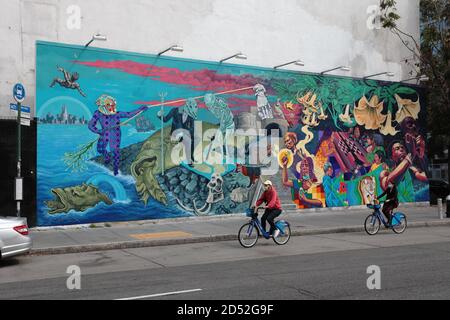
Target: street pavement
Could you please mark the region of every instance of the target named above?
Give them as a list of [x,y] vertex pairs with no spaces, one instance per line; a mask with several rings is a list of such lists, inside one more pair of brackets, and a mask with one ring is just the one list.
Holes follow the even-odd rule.
[[[385,230],[374,236],[369,236],[361,232],[309,235],[293,237],[286,246],[278,246],[271,240],[261,241],[252,249],[244,249],[235,241],[214,242],[142,248],[41,256],[24,256],[0,262],[0,298],[5,299],[131,299],[223,300],[334,299],[446,299],[450,296],[450,228],[445,226],[429,228],[412,228],[400,235]],[[81,290],[69,290],[66,285],[69,275],[65,272],[70,265],[79,266],[81,271]],[[380,268],[380,290],[368,290],[367,279],[372,275],[367,273],[368,267],[374,265]]]
[[[242,215],[232,215],[230,216],[192,217],[175,219],[126,222],[104,224],[104,223],[80,226],[71,226],[51,228],[32,228],[33,249],[32,254],[59,254],[94,251],[159,246],[229,240],[236,241],[239,227],[250,219]],[[303,211],[288,210],[279,217],[290,222],[293,235],[305,235],[348,232],[363,232],[363,223],[370,210],[366,208],[337,210]],[[450,225],[450,219],[439,220],[438,216],[437,207],[413,205],[401,205],[398,209],[406,214],[409,227],[417,227]]]

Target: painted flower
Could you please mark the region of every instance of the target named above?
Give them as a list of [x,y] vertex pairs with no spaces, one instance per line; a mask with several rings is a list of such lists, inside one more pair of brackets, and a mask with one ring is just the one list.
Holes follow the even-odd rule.
[[315,127],[319,125],[319,123],[316,118],[316,113],[307,113],[309,114],[304,114],[304,116],[302,118],[302,122],[303,124],[311,127]]
[[315,127],[319,125],[319,120],[318,122],[316,118],[317,114],[315,113],[312,115],[311,122],[310,126]]
[[350,105],[348,104],[347,103],[344,113],[339,115],[339,119],[346,125],[354,125],[354,120],[355,119],[351,118],[350,111]]
[[398,131],[393,127],[392,126],[392,113],[390,112],[388,112],[386,121],[384,125],[380,130],[380,133],[386,136],[389,135],[395,136],[399,131]]
[[364,125],[366,129],[370,130],[371,129],[375,129],[375,130],[380,128],[382,123],[386,121],[386,115],[382,115],[383,105],[383,101],[379,102],[378,96],[374,95],[369,102],[365,96],[362,97],[355,108],[354,112],[356,121],[359,125]]
[[297,101],[301,104],[305,105],[308,104],[312,97],[314,97],[313,102],[314,102],[316,98],[315,95],[313,96],[312,92],[307,92],[303,97],[299,97],[298,92],[297,95]]
[[395,119],[398,123],[400,123],[407,117],[411,117],[414,119],[418,119],[418,115],[421,109],[419,99],[415,102],[409,99],[402,99],[399,95],[395,94],[395,98],[397,102],[399,108],[396,114]]
[[321,113],[320,114],[318,117],[319,120],[326,120],[328,117],[324,112],[323,106],[321,104],[320,109]]
[[321,103],[319,102],[316,106],[316,103],[317,95],[312,93],[313,92],[307,92],[303,97],[299,97],[297,93],[297,100],[304,108],[304,113],[309,114],[314,112],[318,112],[320,107],[321,107]]

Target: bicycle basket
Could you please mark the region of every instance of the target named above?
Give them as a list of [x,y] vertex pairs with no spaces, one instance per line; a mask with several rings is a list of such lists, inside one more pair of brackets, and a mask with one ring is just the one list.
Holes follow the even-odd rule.
[[249,209],[246,209],[246,216],[248,217],[255,218],[257,217],[257,213],[251,208],[247,208]]

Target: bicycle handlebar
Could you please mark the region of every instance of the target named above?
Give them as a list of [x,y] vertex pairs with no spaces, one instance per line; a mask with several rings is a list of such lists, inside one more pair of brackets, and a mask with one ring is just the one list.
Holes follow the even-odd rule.
[[[257,207],[259,208],[255,211],[263,210],[267,209],[267,207],[263,206],[265,207]],[[256,209],[256,207],[253,207],[253,209]]]

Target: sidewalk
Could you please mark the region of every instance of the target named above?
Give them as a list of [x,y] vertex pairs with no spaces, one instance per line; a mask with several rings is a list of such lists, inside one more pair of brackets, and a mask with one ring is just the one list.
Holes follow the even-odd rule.
[[[59,254],[118,249],[161,246],[190,243],[237,240],[237,233],[241,225],[250,220],[243,215],[232,215],[230,216],[198,217],[186,218],[113,223],[53,228],[32,228],[30,233],[33,240],[33,249],[31,254]],[[371,210],[360,208],[338,210],[322,209],[318,211],[302,211],[288,210],[279,217],[290,221],[292,236],[349,232],[364,232],[363,222]],[[450,226],[450,219],[439,220],[436,206],[432,206],[417,205],[401,205],[399,210],[407,214],[408,228],[415,227]]]

